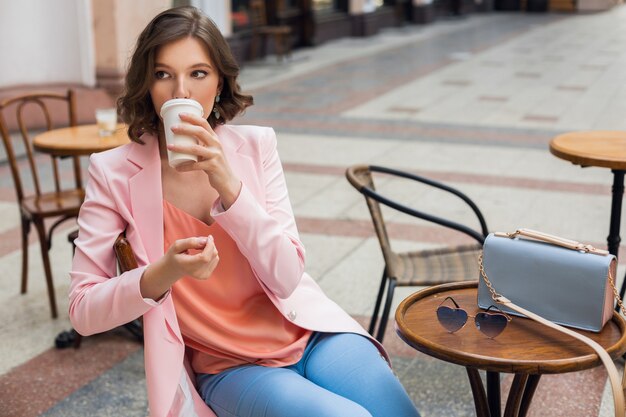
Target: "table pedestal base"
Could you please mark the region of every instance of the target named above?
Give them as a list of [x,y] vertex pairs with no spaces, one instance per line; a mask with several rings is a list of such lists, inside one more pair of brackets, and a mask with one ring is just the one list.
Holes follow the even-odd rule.
[[[626,171],[620,170],[612,170],[614,178],[612,189],[612,199],[610,225],[609,234],[607,238],[608,248],[609,252],[617,257],[619,252],[619,246],[621,241],[620,234],[621,213],[622,209],[622,202],[624,191],[624,179]],[[620,288],[620,297],[623,299],[626,288],[626,277]],[[619,311],[619,306],[616,306],[616,311]],[[617,284],[617,277],[615,277],[615,281]]]
[[[487,395],[485,392],[484,386],[481,378],[478,369],[470,367],[466,367],[467,372],[474,399],[477,417],[501,417],[500,394],[500,376],[498,372],[487,372]],[[541,375],[515,374],[513,382],[508,395],[504,413],[504,417],[525,417],[528,411],[531,402],[539,381]]]

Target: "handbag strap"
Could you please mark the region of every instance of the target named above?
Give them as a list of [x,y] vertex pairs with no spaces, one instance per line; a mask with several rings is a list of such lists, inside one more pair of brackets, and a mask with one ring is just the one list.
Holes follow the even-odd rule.
[[[554,323],[538,315],[516,305],[506,298],[501,296],[496,302],[505,305],[513,310],[549,327],[575,338],[591,347],[596,353],[606,368],[611,385],[614,403],[615,413],[615,417],[624,417],[626,411],[624,398],[626,394],[625,379],[622,379],[622,383],[620,387],[620,378],[616,367],[610,356],[603,347],[593,340],[576,332]],[[625,368],[625,376],[626,374],[626,366]]]
[[[615,413],[615,417],[626,417],[626,407],[625,403],[626,389],[626,363],[623,377],[620,385],[620,378],[616,367],[609,355],[603,347],[593,340],[579,333],[552,322],[530,311],[518,306],[502,295],[496,292],[493,286],[488,278],[483,265],[483,254],[481,253],[479,257],[479,266],[481,275],[487,287],[491,293],[492,298],[496,303],[504,305],[517,312],[544,325],[573,337],[591,347],[596,353],[606,368],[611,385],[614,403]],[[611,271],[609,267],[609,278],[615,294],[616,291]],[[623,312],[624,308],[618,296],[618,300]]]
[[583,244],[573,240],[567,239],[546,233],[524,228],[521,228],[512,233],[507,233],[497,232],[493,234],[496,236],[513,238],[521,236],[549,243],[570,249],[600,255],[609,255],[608,251],[596,248],[594,246],[587,244]]

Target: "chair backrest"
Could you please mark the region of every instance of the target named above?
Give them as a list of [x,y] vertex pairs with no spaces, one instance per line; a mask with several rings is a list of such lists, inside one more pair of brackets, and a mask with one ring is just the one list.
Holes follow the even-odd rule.
[[[444,184],[410,173],[379,166],[356,165],[348,168],[346,172],[346,176],[351,185],[361,193],[365,198],[382,251],[386,266],[394,265],[392,261],[394,255],[381,208],[382,204],[409,215],[459,231],[471,237],[482,244],[489,232],[484,217],[476,205],[471,199],[461,192]],[[437,188],[457,196],[469,206],[477,218],[480,225],[480,232],[463,224],[413,209],[379,194],[375,188],[373,172],[382,173],[415,181]],[[395,271],[386,271],[391,275]]]
[[[71,89],[66,94],[50,93],[39,93],[22,95],[7,99],[0,102],[0,131],[8,160],[10,165],[17,196],[20,203],[26,195],[41,195],[43,191],[40,179],[40,169],[42,164],[33,151],[32,140],[35,131],[40,131],[35,126],[38,117],[44,116],[46,130],[62,126],[53,126],[50,108],[57,103],[61,103],[61,107],[65,108],[67,112],[67,122],[69,126],[76,126],[75,96]],[[58,157],[50,156],[54,182],[54,188],[56,192],[61,191],[61,181],[59,171]],[[74,176],[76,188],[82,188],[82,181],[79,158],[73,157]],[[18,139],[22,139],[18,143],[23,149],[24,154],[27,159],[28,169],[21,164],[13,142]],[[9,131],[7,121],[9,116],[15,116],[19,130],[19,134],[13,135]],[[29,179],[33,187],[26,190],[24,181]]]
[[366,203],[370,213],[375,231],[381,247],[386,265],[391,265],[393,254],[381,208],[378,201],[365,195],[362,190],[366,187],[375,191],[374,181],[369,167],[365,165],[357,165],[349,168],[346,172],[346,177],[352,186],[364,195]]
[[124,234],[120,234],[116,240],[114,244],[114,249],[117,259],[119,268],[121,272],[125,272],[134,269],[138,267],[138,264],[135,255],[131,246],[127,239],[125,238]]

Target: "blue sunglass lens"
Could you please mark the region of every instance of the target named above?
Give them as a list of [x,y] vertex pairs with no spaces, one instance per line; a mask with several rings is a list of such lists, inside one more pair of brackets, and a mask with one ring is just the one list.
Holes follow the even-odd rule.
[[486,313],[482,312],[477,314],[475,318],[475,323],[478,329],[488,337],[493,338],[499,335],[506,327],[508,321],[506,317],[502,314],[494,314]]
[[437,317],[439,322],[444,328],[450,332],[455,332],[462,328],[467,321],[468,315],[464,310],[460,309],[455,309],[445,306],[440,306],[437,310]]

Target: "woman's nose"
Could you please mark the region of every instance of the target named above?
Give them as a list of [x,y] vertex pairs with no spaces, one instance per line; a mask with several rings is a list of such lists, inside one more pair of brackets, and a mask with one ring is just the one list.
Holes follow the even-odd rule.
[[187,88],[183,79],[178,79],[176,84],[176,88],[173,94],[174,98],[189,98],[190,96],[189,91]]

